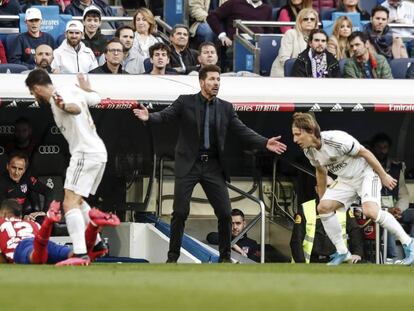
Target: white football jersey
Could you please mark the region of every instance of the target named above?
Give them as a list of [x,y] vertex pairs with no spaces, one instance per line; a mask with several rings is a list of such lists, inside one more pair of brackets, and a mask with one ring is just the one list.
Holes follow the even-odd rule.
[[369,165],[363,157],[356,157],[361,148],[360,143],[353,137],[347,133],[342,131],[332,130],[334,131],[325,131],[321,132],[321,147],[318,151],[315,147],[304,149],[304,153],[314,167],[324,167],[331,173],[344,178],[352,178],[360,176],[361,172]]
[[51,98],[50,103],[55,121],[61,132],[67,141],[69,146],[69,150],[72,156],[76,155],[77,153],[90,154],[94,154],[94,158],[98,161],[107,162],[107,155],[106,148],[102,140],[97,133],[96,128],[88,107],[99,103],[101,99],[97,93],[93,92],[87,92],[77,87],[72,87],[70,88],[60,88],[56,90],[56,94],[62,97],[64,103],[69,104],[75,104],[81,109],[81,113],[77,115],[70,114],[64,111],[55,105],[53,97]]

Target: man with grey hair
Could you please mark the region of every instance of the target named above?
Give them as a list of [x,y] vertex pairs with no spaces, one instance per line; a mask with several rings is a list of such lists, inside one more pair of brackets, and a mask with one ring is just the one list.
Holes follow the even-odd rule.
[[180,74],[187,74],[192,71],[197,69],[198,65],[197,58],[197,51],[193,50],[188,47],[189,39],[189,29],[186,25],[178,24],[174,26],[170,36],[171,47],[170,67]]

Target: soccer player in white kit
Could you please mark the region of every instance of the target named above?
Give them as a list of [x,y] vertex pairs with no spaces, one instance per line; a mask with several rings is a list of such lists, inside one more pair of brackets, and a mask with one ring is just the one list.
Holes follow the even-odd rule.
[[[391,214],[386,211],[381,210],[381,183],[389,189],[393,189],[398,182],[386,172],[372,153],[361,145],[355,138],[343,131],[320,131],[320,127],[312,115],[305,113],[295,113],[293,117],[292,132],[294,142],[299,145],[310,162],[316,169],[317,188],[320,201],[317,209],[325,231],[337,250],[328,265],[337,265],[352,258],[344,242],[338,218],[334,214],[337,209],[349,206],[358,196],[361,198],[363,213],[399,239],[403,245],[405,257],[400,264],[409,265],[414,264],[414,241],[404,230]],[[327,190],[327,171],[337,176],[336,180]]]
[[[73,250],[76,257],[85,259],[85,264],[89,264],[85,239],[85,228],[90,220],[88,213],[91,208],[83,198],[95,193],[102,178],[107,160],[107,153],[104,143],[98,135],[88,107],[100,103],[100,96],[91,89],[89,81],[82,73],[77,76],[79,85],[55,89],[47,72],[41,69],[37,69],[30,72],[25,82],[30,91],[40,103],[45,102],[50,103],[54,119],[62,134],[68,142],[71,157],[64,185],[65,192],[63,206],[67,228],[73,244]],[[100,236],[96,242],[100,243]]]

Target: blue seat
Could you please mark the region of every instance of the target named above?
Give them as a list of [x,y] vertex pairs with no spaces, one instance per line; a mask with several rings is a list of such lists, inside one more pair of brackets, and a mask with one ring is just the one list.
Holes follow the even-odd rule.
[[269,76],[271,69],[272,65],[278,54],[281,40],[282,36],[280,35],[260,35],[258,42],[258,46],[260,49],[260,74],[263,76]]
[[362,0],[364,1],[360,1],[360,5],[361,9],[367,11],[371,16],[371,12],[373,8],[379,5],[377,0]]
[[332,13],[337,9],[333,8],[321,8],[320,13],[320,20],[331,20],[332,18]]
[[20,73],[23,71],[27,70],[29,69],[25,66],[20,64],[15,64],[10,63],[6,64],[0,64],[0,73]]
[[394,59],[390,61],[390,65],[394,79],[405,79],[407,74],[407,71],[411,64],[414,63],[414,58],[402,58],[400,59]]
[[276,16],[277,18],[278,12],[279,12],[281,8],[279,7],[273,7],[272,10],[272,20],[275,21],[276,21]]
[[291,58],[286,61],[284,65],[284,76],[287,77],[292,77],[292,74],[293,66],[296,60],[296,58]]
[[144,61],[144,65],[145,73],[147,73],[151,72],[153,68],[153,64],[151,63],[150,58],[146,58]]
[[5,48],[8,61],[9,61],[9,56],[13,54],[14,52],[15,51],[11,50],[12,44],[16,39],[19,34],[10,34],[6,37],[5,44]]
[[344,71],[344,67],[347,59],[345,57],[343,60],[342,58],[339,62],[340,72],[340,76],[343,77]]

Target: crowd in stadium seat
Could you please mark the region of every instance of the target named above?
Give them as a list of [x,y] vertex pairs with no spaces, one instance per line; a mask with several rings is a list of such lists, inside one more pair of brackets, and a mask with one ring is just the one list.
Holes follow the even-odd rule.
[[[343,69],[346,63],[352,63],[352,54],[348,40],[352,30],[362,30],[369,35],[369,52],[373,59],[378,54],[384,56],[388,61],[393,73],[401,71],[402,64],[391,61],[397,59],[406,59],[404,73],[409,76],[408,69],[413,61],[408,57],[414,57],[414,30],[409,28],[398,29],[389,27],[388,23],[414,23],[414,4],[406,0],[295,0],[277,1],[277,7],[272,0],[188,0],[188,15],[181,21],[189,23],[170,25],[173,31],[168,35],[159,31],[154,15],[151,9],[159,13],[159,2],[147,1],[148,8],[143,6],[135,9],[130,29],[117,22],[102,22],[102,16],[116,16],[115,10],[103,0],[79,1],[50,0],[45,2],[37,0],[0,0],[0,15],[15,15],[26,12],[19,18],[26,23],[27,31],[19,34],[0,34],[0,63],[20,64],[32,70],[35,66],[35,53],[37,46],[46,44],[54,49],[54,60],[52,67],[55,73],[88,72],[105,63],[104,49],[107,42],[112,36],[102,34],[101,29],[116,28],[116,35],[124,46],[124,58],[121,63],[122,69],[130,74],[148,73],[153,69],[148,48],[157,43],[165,43],[170,47],[169,63],[166,69],[167,74],[188,74],[201,68],[197,52],[198,46],[204,42],[212,42],[216,47],[218,62],[224,72],[233,72],[234,53],[233,49],[236,30],[233,23],[236,19],[246,20],[296,22],[296,26],[268,27],[249,27],[253,32],[279,34],[282,38],[279,46],[279,41],[275,39],[272,44],[276,50],[271,71],[269,62],[269,70],[259,70],[265,74],[278,77],[288,76],[284,71],[286,60],[294,59],[309,47],[308,40],[311,29],[319,28],[318,23],[322,22],[323,28],[329,35],[327,51],[334,55]],[[32,7],[40,4],[44,6],[59,6],[59,11],[74,16],[82,16],[83,23],[79,38],[65,39],[69,34],[67,29],[57,37],[39,30],[39,25],[42,21],[42,7]],[[18,22],[14,20],[0,20],[0,27],[16,27]],[[132,8],[125,0],[125,11]],[[57,68],[68,64],[69,68]],[[119,11],[116,15],[126,15]],[[144,6],[145,1],[139,3]]]

